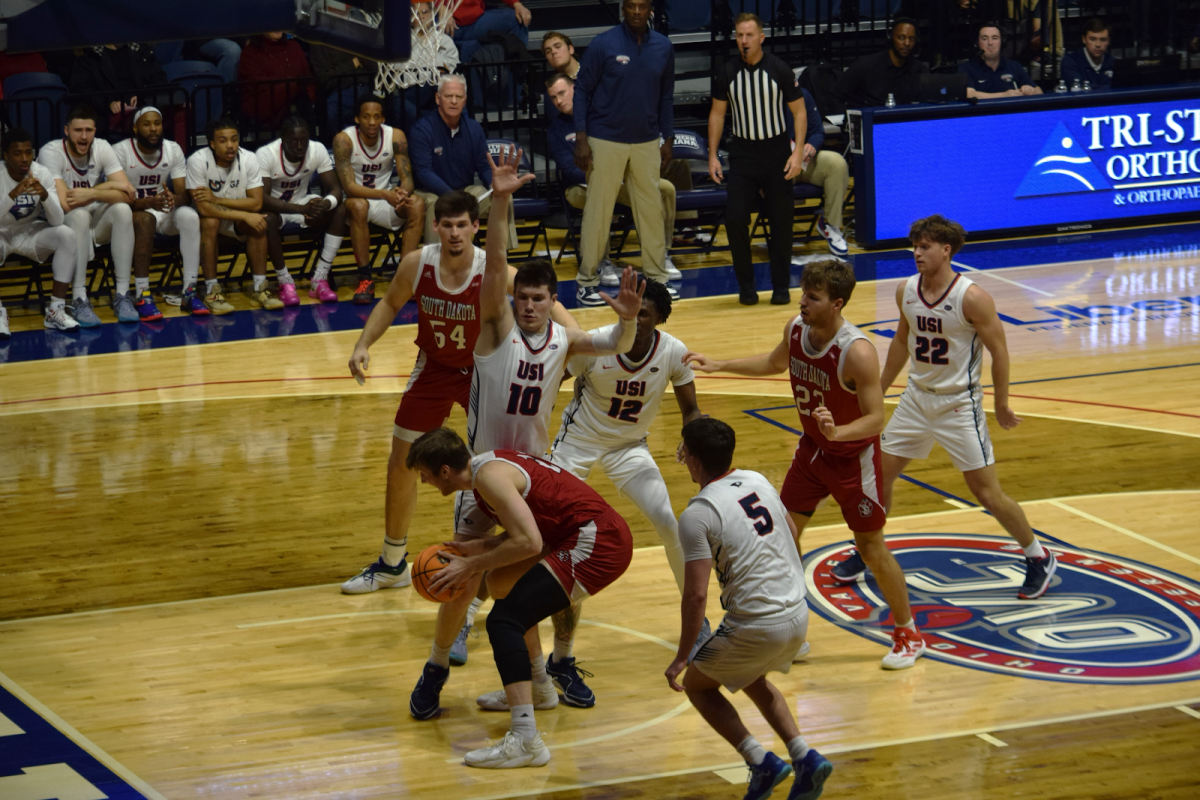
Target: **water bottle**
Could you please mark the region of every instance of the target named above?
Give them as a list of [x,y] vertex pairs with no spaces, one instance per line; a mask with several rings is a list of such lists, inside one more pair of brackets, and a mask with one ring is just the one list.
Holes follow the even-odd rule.
[[896,105],[894,94],[890,93],[887,95],[886,107],[890,108],[894,108]]
[[1071,93],[1077,93],[1083,91],[1080,79],[1075,79],[1070,89]]
[[1055,92],[1057,94],[1067,93],[1068,89],[1065,80],[1060,80],[1057,85]]
[[1083,90],[1085,93],[1093,91],[1091,85],[1089,81],[1083,81]]

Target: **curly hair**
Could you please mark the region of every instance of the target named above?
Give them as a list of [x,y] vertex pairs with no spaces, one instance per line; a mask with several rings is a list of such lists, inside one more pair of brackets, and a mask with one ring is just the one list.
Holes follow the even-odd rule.
[[645,284],[644,300],[649,300],[656,309],[660,324],[666,322],[672,312],[672,300],[667,286],[654,280],[643,277],[639,280]]
[[951,246],[951,256],[955,255],[964,247],[966,233],[961,225],[938,214],[926,218],[919,219],[913,223],[910,229],[910,241],[915,244],[920,240],[925,239],[938,244]]

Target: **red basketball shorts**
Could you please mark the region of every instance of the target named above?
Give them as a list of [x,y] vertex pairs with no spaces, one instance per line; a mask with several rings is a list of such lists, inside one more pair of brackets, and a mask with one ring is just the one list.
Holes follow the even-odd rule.
[[413,442],[422,434],[442,426],[456,403],[466,410],[469,402],[473,368],[450,367],[428,358],[422,350],[415,364],[395,417],[394,435],[406,441]]
[[854,456],[835,456],[820,450],[810,437],[801,437],[791,466],[784,481],[780,497],[789,512],[811,514],[824,498],[831,495],[839,505],[848,527],[855,532],[869,532],[882,529],[886,521],[886,514],[881,504],[882,490],[881,450],[877,438]]
[[614,511],[593,520],[566,539],[546,555],[542,562],[547,566],[572,602],[597,593],[623,575],[631,562],[632,554],[632,538],[630,530],[621,516]]

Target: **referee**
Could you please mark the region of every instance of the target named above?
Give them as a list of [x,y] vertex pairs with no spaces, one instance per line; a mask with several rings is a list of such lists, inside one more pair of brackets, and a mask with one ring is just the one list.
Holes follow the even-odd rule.
[[796,131],[807,130],[805,103],[792,71],[782,59],[763,52],[764,33],[761,20],[754,13],[741,13],[736,19],[735,28],[739,57],[730,60],[715,75],[712,87],[713,99],[709,122],[709,175],[719,184],[724,178],[717,153],[723,133],[726,108],[732,104],[733,134],[729,149],[731,171],[728,187],[727,229],[739,290],[739,302],[746,306],[758,303],[751,254],[749,230],[751,213],[757,208],[760,189],[764,200],[771,233],[770,250],[770,270],[773,289],[771,304],[788,304],[793,222],[793,179],[803,171],[803,148],[792,151],[784,114],[791,113]]

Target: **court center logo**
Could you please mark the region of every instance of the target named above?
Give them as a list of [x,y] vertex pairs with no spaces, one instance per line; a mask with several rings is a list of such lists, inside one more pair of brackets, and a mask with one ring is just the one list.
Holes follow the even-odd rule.
[[1059,122],[1044,146],[1038,158],[1018,188],[1015,198],[1111,190],[1109,182],[1074,138],[1063,123]]
[[[1020,600],[1015,596],[1024,579],[1024,560],[1020,548],[1007,537],[933,533],[888,536],[889,548],[906,574],[913,615],[927,643],[930,658],[976,669],[1047,680],[1103,684],[1172,682],[1200,678],[1200,585],[1172,573],[1114,556],[1057,545],[1051,546],[1059,564],[1048,592],[1037,600]],[[841,542],[804,556],[809,603],[819,615],[866,638],[890,644],[891,615],[871,574],[853,584],[836,584],[829,571],[847,556],[854,545]]]

